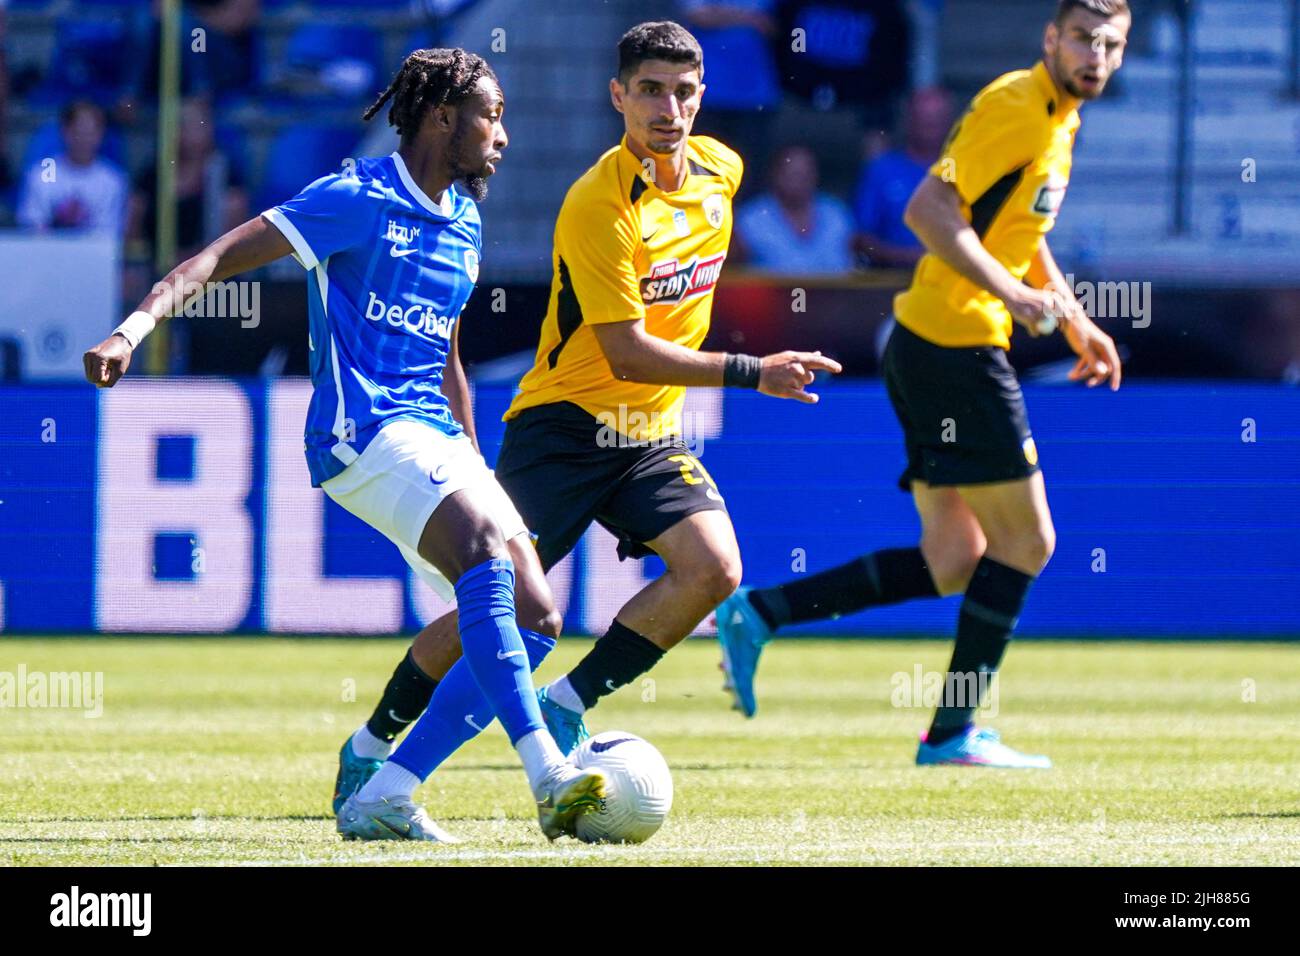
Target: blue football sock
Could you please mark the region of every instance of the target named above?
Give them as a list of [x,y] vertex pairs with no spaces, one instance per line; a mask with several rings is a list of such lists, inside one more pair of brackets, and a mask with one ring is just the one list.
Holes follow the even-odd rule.
[[515,620],[513,563],[508,559],[491,559],[465,571],[455,584],[463,658],[491,709],[504,728],[512,746],[524,736],[544,729],[525,649]]
[[[424,780],[454,752],[488,726],[494,718],[493,711],[475,681],[466,661],[462,659],[455,664],[438,684],[427,708],[390,759]],[[526,650],[530,669],[535,670],[555,646],[556,639],[520,627],[519,632]]]

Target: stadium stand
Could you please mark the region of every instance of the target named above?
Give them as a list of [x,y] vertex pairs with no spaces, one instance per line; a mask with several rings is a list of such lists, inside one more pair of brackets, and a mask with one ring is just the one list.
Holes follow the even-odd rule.
[[[348,155],[388,152],[396,140],[380,121],[364,126],[359,114],[409,49],[436,44],[464,45],[489,55],[506,89],[511,147],[482,212],[485,225],[484,277],[496,285],[546,292],[555,213],[571,181],[618,138],[620,126],[607,101],[615,41],[627,24],[652,16],[679,16],[702,3],[632,0],[557,6],[541,15],[529,0],[208,0],[187,5],[186,29],[208,23],[208,52],[185,54],[186,90],[213,96],[217,146],[230,161],[255,210],[292,193]],[[1185,235],[1172,236],[1180,27],[1169,2],[1142,5],[1124,71],[1104,101],[1088,105],[1076,152],[1075,175],[1052,242],[1062,263],[1080,277],[1156,282],[1161,288],[1281,284],[1290,280],[1300,235],[1299,103],[1285,98],[1290,24],[1287,0],[1201,0],[1193,32],[1196,91]],[[57,110],[72,97],[87,94],[110,108],[118,122],[109,129],[103,152],[138,180],[152,169],[155,121],[149,84],[156,67],[156,31],[146,5],[118,0],[8,0],[7,61],[11,90],[1,145],[14,176],[0,203],[0,225],[10,224],[20,174],[57,146]],[[1039,50],[1045,0],[999,0],[997,18],[982,0],[910,0],[903,5],[915,23],[924,9],[931,25],[917,32],[911,56],[912,83],[934,83],[954,93],[959,108],[979,87],[1010,67],[1032,64]],[[788,95],[767,130],[769,154],[789,142],[814,147],[822,174],[822,189],[848,202],[864,169],[853,150],[830,148],[824,113],[790,119]],[[767,165],[753,155],[746,179],[755,196],[767,186]],[[127,267],[150,273],[146,243],[127,247]],[[874,265],[865,281],[885,286],[906,280]],[[212,69],[213,61],[249,56],[248,67]],[[299,278],[290,266],[267,277]],[[731,281],[745,281],[738,255]],[[223,48],[222,29],[240,37]],[[721,308],[716,321],[727,328],[727,308]],[[735,323],[757,324],[748,312]]]

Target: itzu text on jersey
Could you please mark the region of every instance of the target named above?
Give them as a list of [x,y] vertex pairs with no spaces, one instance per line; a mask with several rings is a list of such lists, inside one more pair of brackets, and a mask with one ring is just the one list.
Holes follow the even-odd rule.
[[475,202],[450,187],[437,203],[420,190],[397,152],[385,157],[360,159],[354,168],[316,180],[291,200],[262,213],[293,245],[295,259],[311,273],[308,280],[310,368],[314,389],[305,426],[306,455],[313,485],[318,486],[352,463],[384,424],[401,419],[421,420],[452,436],[462,432],[440,388],[455,325],[476,283],[481,252],[481,223]]

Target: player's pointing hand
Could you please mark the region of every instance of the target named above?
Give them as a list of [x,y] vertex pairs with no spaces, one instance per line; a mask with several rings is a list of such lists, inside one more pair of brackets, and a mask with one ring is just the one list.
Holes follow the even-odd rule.
[[818,395],[804,391],[805,387],[814,381],[816,370],[827,371],[837,374],[843,370],[841,364],[817,352],[786,351],[763,357],[758,392],[776,397],[794,399],[807,403],[817,403]]
[[98,387],[112,387],[126,372],[129,367],[133,349],[124,337],[114,334],[83,354],[84,371],[88,381]]

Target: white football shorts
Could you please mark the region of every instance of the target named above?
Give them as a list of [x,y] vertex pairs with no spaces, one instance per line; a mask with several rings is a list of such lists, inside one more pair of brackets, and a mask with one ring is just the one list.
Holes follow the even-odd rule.
[[421,421],[401,419],[382,427],[355,461],[342,472],[322,483],[321,488],[337,503],[394,542],[411,568],[446,602],[454,598],[454,586],[435,567],[418,554],[418,541],[432,513],[444,499],[456,492],[467,491],[497,523],[506,541],[528,532],[524,522],[480,454],[464,434],[452,437]]

